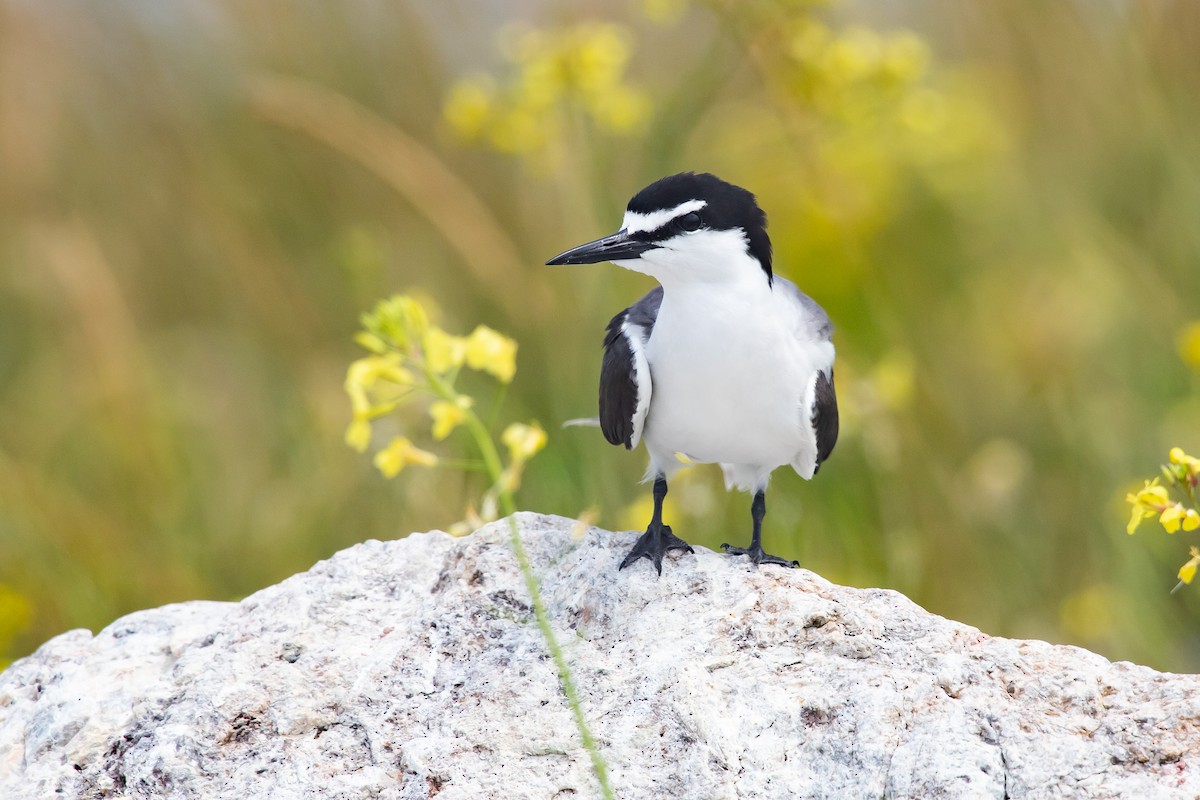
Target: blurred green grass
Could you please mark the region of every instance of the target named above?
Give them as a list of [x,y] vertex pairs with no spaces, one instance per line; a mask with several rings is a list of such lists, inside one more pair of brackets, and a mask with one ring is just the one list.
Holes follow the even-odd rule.
[[[778,268],[824,304],[836,321],[844,438],[815,483],[777,472],[766,534],[773,547],[836,581],[900,589],[931,610],[998,634],[1070,642],[1165,669],[1196,671],[1200,658],[1195,590],[1168,595],[1188,543],[1149,529],[1127,538],[1123,492],[1175,446],[1200,450],[1200,375],[1176,351],[1178,332],[1200,316],[1200,63],[1193,57],[1200,10],[1195,4],[939,2],[908,4],[697,3],[668,25],[648,20],[641,5],[532,4],[484,13],[471,4],[349,3],[327,8],[270,2],[40,4],[0,0],[0,582],[2,658],[22,655],[53,634],[168,601],[238,598],[366,537],[388,537],[452,524],[481,487],[458,474],[412,471],[389,483],[341,441],[350,411],[341,386],[360,312],[388,293],[413,289],[438,302],[447,328],[488,324],[521,342],[511,415],[542,420],[551,445],[530,464],[521,498],[524,507],[573,516],[596,505],[602,526],[624,525],[645,462],[584,429],[556,430],[564,419],[593,414],[602,325],[649,285],[610,266],[560,271],[540,266],[548,255],[612,230],[630,193],[665,172],[706,168],[756,191],[770,218]],[[483,71],[502,83],[522,68],[499,55],[514,20],[554,33],[597,19],[615,25],[631,59],[620,78],[648,101],[642,126],[610,133],[567,98],[550,149],[516,156],[460,140],[443,118],[443,103],[460,77]],[[700,468],[678,485],[676,531],[707,547],[746,536],[749,498],[723,494],[715,468]],[[911,84],[862,72],[901,34],[924,46],[930,63]]]

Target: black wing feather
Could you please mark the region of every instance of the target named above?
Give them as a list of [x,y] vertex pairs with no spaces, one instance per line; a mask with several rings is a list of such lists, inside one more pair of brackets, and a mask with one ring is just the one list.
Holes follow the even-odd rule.
[[833,450],[837,440],[839,429],[839,421],[837,404],[833,381],[833,373],[832,368],[828,376],[822,371],[818,373],[815,389],[815,399],[812,415],[812,421],[817,443],[817,468],[827,459]]
[[628,316],[628,309],[613,317],[608,325],[604,343],[605,351],[601,369],[599,403],[601,429],[608,442],[615,445],[623,443],[628,450],[632,448],[633,415],[637,402],[637,391],[632,351],[621,328]]
[[608,442],[615,445],[623,444],[627,449],[632,449],[635,426],[634,416],[637,410],[639,394],[633,353],[623,328],[626,322],[642,329],[644,338],[648,340],[656,319],[663,293],[662,287],[657,287],[632,306],[617,314],[608,324],[604,341],[605,351],[601,368],[599,391],[599,416],[602,430]]

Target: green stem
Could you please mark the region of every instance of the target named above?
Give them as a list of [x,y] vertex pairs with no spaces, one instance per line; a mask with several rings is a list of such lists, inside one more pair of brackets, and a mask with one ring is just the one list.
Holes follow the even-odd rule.
[[[512,491],[501,486],[504,467],[489,430],[472,408],[466,408],[464,423],[472,435],[483,458],[484,465],[498,491],[498,496],[501,510],[508,519],[513,547],[531,599],[538,627],[547,645],[558,672],[559,680],[571,710],[584,747],[588,753],[603,796],[607,800],[615,798],[608,781],[607,765],[588,726],[566,657],[554,635],[541,593],[539,581],[534,573],[519,533],[519,528],[515,519],[516,507]],[[432,389],[445,400],[454,402],[458,394],[439,377],[427,369],[426,375]]]
[[[503,471],[503,465],[490,434],[485,426],[473,409],[468,407],[464,409],[465,415],[464,423],[474,438],[483,458],[485,468],[494,481],[498,481]],[[442,399],[454,404],[460,396],[442,377],[425,367],[425,373],[431,389]],[[513,510],[505,508],[505,514],[512,514]]]
[[[565,656],[553,633],[541,595],[539,582],[533,571],[519,534],[517,522],[510,512],[508,517],[513,547],[533,603],[537,623],[557,668],[563,692],[567,699],[583,744],[591,759],[593,771],[599,783],[603,797],[607,800],[613,800],[614,795],[608,781],[607,765],[590,730]],[[510,491],[500,491],[501,503],[511,507],[513,503]]]
[[493,399],[492,404],[492,411],[487,421],[488,428],[494,427],[496,424],[507,394],[508,384],[501,382],[498,387],[496,395]]

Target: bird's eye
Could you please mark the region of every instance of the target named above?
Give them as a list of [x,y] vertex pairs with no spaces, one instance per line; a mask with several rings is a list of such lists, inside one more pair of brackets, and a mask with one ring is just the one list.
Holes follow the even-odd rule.
[[677,219],[678,228],[689,232],[698,230],[701,224],[701,219],[699,214],[695,212],[691,212]]

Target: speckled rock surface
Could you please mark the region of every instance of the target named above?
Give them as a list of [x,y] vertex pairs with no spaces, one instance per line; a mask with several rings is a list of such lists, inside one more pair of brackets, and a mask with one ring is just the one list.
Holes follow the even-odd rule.
[[[659,580],[645,561],[620,574],[615,568],[635,536],[595,530],[573,537],[571,520],[528,514],[518,517],[558,636],[572,662],[585,709],[611,769],[611,783],[620,798],[909,797],[913,798],[1200,797],[1200,679],[1109,661],[1080,649],[996,638],[924,611],[896,592],[838,587],[805,570],[754,569],[707,549],[669,560]],[[193,602],[138,612],[96,634],[78,630],[59,636],[0,675],[0,798],[376,798],[595,797],[599,792],[533,618],[504,524],[458,539],[436,532],[356,546],[240,603]]]

